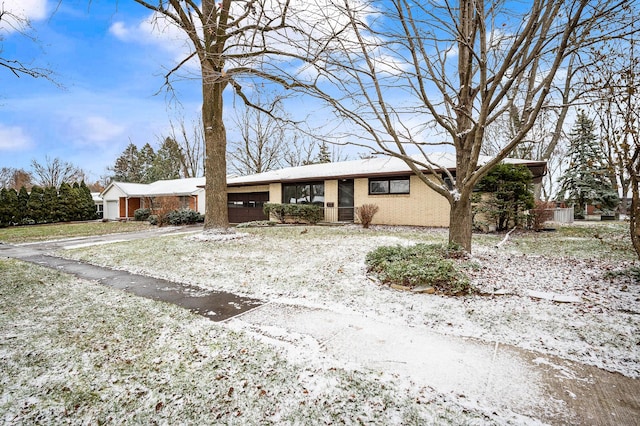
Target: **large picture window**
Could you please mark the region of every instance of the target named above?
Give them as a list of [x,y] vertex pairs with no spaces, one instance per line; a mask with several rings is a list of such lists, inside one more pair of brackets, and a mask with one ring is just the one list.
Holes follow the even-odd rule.
[[321,206],[319,207],[324,207],[324,182],[309,182],[311,183],[287,184],[283,184],[283,203],[288,204],[313,204]]
[[395,194],[410,194],[410,177],[402,177],[400,178],[388,178],[384,179],[374,178],[369,179],[369,195]]

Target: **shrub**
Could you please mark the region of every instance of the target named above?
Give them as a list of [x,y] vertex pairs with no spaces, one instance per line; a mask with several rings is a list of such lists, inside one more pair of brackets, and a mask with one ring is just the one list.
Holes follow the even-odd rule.
[[141,208],[134,211],[134,219],[137,221],[144,221],[148,220],[148,219],[151,214],[151,210],[148,208]]
[[157,215],[150,215],[148,218],[148,222],[152,225],[158,225],[159,223],[159,216]]
[[544,223],[553,219],[555,203],[551,202],[536,201],[534,208],[529,211],[530,215],[530,225],[533,230],[538,231],[542,230],[544,227]]
[[278,222],[283,223],[285,219],[286,214],[285,213],[285,209],[288,204],[283,204],[265,203],[263,207],[263,211],[265,215],[269,218],[274,215]]
[[466,274],[458,269],[456,263],[452,258],[461,257],[459,251],[454,248],[436,244],[417,244],[409,247],[395,246],[383,246],[367,254],[365,261],[369,272],[375,273],[382,282],[388,284],[397,284],[412,287],[420,285],[432,286],[437,291],[444,294],[453,295],[471,294],[475,291],[471,285],[469,279]]
[[291,218],[296,223],[304,223],[315,224],[322,219],[322,208],[313,204],[282,204],[266,203],[263,208],[264,213],[268,217],[274,216],[282,224],[287,218]]
[[379,210],[378,206],[374,204],[365,204],[361,206],[356,208],[356,215],[360,223],[362,224],[363,228],[368,229],[375,215]]
[[311,224],[315,224],[322,219],[322,210],[319,206],[311,204],[296,204],[291,206],[297,206],[296,210],[292,216],[299,218],[301,221],[310,223]]
[[179,209],[168,213],[166,216],[166,222],[174,226],[181,225],[193,224],[199,222],[203,220],[203,216],[199,213],[193,210],[189,209]]

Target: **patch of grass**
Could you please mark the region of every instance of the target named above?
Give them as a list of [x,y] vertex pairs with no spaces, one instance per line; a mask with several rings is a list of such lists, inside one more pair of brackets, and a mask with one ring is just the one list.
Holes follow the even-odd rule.
[[627,277],[632,279],[639,283],[640,283],[640,266],[633,266],[628,268],[619,270],[612,271],[608,271],[604,274],[604,278],[610,279],[614,279],[620,277]]
[[117,233],[130,232],[149,229],[149,224],[141,222],[114,222],[94,222],[68,223],[44,225],[17,226],[4,228],[0,228],[0,241],[10,244],[43,241],[58,239]]
[[460,249],[449,247],[439,244],[425,244],[422,243],[410,246],[383,246],[367,254],[365,261],[369,272],[375,272],[383,283],[414,287],[422,285],[431,286],[438,292],[449,295],[457,295],[470,294],[474,291],[466,274],[459,269],[454,259],[464,257]]
[[[618,261],[638,260],[630,239],[628,223],[620,222],[578,222],[570,225],[558,225],[555,232],[542,232],[518,231],[512,234],[508,242],[503,249],[529,254],[556,257],[564,256],[582,259],[598,258],[603,260]],[[494,246],[504,238],[504,234],[477,234],[473,236],[474,246]]]

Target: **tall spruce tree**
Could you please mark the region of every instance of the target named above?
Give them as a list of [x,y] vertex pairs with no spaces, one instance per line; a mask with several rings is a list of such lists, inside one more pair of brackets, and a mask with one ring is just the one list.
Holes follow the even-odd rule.
[[156,157],[156,153],[149,143],[147,143],[139,150],[138,162],[139,172],[141,176],[139,182],[142,183],[150,183],[156,180],[154,174],[154,161]]
[[142,181],[142,177],[140,161],[140,154],[137,146],[130,142],[129,144],[122,153],[116,160],[114,167],[111,169],[114,173],[113,178],[114,181],[127,182],[134,182],[138,183]]
[[[63,220],[62,221],[68,220],[63,215],[60,209],[60,205],[58,191],[55,187],[52,186],[44,187],[42,201],[42,213],[40,222],[53,223]],[[68,186],[68,183],[63,183],[61,187]]]
[[558,199],[574,206],[574,217],[580,219],[585,219],[587,205],[593,205],[602,212],[608,214],[612,213],[619,204],[619,198],[612,186],[609,176],[610,172],[608,164],[603,160],[606,158],[595,134],[594,122],[581,110],[570,134],[570,145],[568,155],[569,161],[568,168],[559,180],[560,188]]
[[79,215],[81,220],[91,220],[96,219],[97,216],[96,207],[90,190],[83,180],[79,186],[81,200],[79,204],[79,208],[80,212]]
[[171,179],[179,179],[181,176],[181,171],[184,161],[182,151],[176,140],[168,136],[157,151],[153,160],[150,175],[152,179],[151,181]]
[[2,188],[0,191],[0,227],[8,226],[17,222],[18,206],[18,198],[15,189],[11,188],[10,189]]
[[37,185],[32,187],[27,206],[27,214],[29,219],[36,223],[42,223],[46,221],[45,217],[44,196],[44,189]]
[[23,222],[27,217],[27,209],[29,198],[29,194],[25,186],[21,186],[18,195],[19,219],[19,223],[23,223]]

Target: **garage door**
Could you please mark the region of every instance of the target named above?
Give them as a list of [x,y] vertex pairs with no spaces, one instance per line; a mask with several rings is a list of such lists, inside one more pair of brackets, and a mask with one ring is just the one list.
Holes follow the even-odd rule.
[[263,209],[264,203],[269,201],[269,192],[253,192],[251,193],[228,193],[228,207],[229,223],[240,223],[252,221],[266,220],[268,219],[264,214]]

